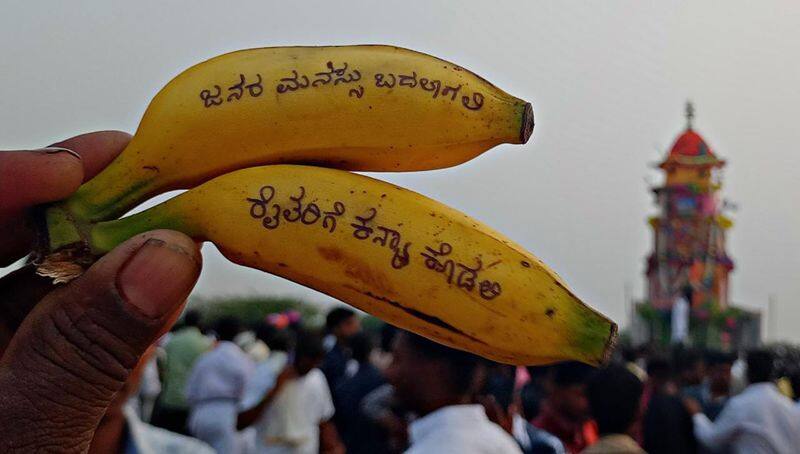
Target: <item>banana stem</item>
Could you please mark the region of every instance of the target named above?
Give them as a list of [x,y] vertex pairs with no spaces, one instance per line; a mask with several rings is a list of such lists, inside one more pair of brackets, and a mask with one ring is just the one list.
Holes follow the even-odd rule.
[[94,183],[94,178],[80,187],[77,192],[64,202],[64,209],[68,211],[74,219],[78,219],[87,222],[95,222],[117,218],[149,197],[148,192],[152,177],[133,184],[110,199],[105,199],[110,189],[106,188],[102,189],[96,187],[98,183]]
[[196,238],[197,233],[185,222],[174,216],[169,216],[161,210],[159,205],[143,212],[117,220],[102,222],[92,225],[87,237],[89,245],[93,254],[100,255],[105,254],[128,239],[138,234],[157,229],[167,229],[179,231]]
[[55,251],[72,244],[79,243],[83,240],[83,236],[79,227],[70,214],[63,206],[57,205],[46,208],[44,216],[47,232],[47,243],[50,251]]

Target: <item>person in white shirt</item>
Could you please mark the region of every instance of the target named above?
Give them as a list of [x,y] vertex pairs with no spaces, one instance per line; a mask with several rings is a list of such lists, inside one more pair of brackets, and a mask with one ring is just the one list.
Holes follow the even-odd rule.
[[220,340],[216,347],[199,358],[193,367],[186,384],[185,392],[190,408],[188,423],[189,430],[192,435],[210,444],[218,453],[233,454],[241,453],[244,449],[244,442],[236,430],[236,420],[238,412],[238,404],[244,393],[246,384],[252,374],[254,365],[247,355],[232,341],[241,329],[238,320],[231,318],[223,318],[217,324],[215,329]]
[[689,285],[683,290],[683,294],[674,301],[671,313],[671,343],[681,345],[686,344],[688,338],[689,320],[692,297],[692,290]]
[[591,415],[597,426],[600,437],[598,441],[583,450],[581,454],[646,454],[631,435],[634,431],[635,425],[641,414],[640,406],[643,389],[643,384],[637,376],[622,365],[611,365],[594,372],[587,382],[586,393]]
[[256,449],[259,454],[295,454],[344,453],[343,447],[331,419],[334,413],[333,401],[325,376],[317,367],[321,363],[325,353],[321,337],[311,332],[299,332],[294,350],[294,359],[290,361],[286,352],[270,342],[271,354],[267,360],[259,364],[249,385],[238,416],[237,426],[240,430],[252,425],[256,428]]
[[396,396],[403,405],[418,416],[409,426],[410,447],[405,454],[493,454],[498,453],[521,454],[521,450],[511,435],[489,420],[482,406],[471,404],[471,397],[479,386],[482,360],[476,356],[444,346],[408,332],[401,332],[395,339],[392,364],[386,370],[387,379],[394,385]]
[[772,453],[796,453],[800,447],[800,414],[789,399],[780,393],[775,384],[771,382],[773,371],[773,356],[766,350],[754,350],[747,354],[747,377],[750,384],[741,394],[730,399],[713,424],[702,412],[699,403],[692,399],[685,399],[686,407],[693,416],[695,437],[706,447],[711,450],[745,454]]

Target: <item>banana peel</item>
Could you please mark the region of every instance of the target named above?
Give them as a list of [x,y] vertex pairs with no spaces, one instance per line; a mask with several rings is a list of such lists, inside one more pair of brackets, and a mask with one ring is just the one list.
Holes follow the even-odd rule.
[[[526,143],[534,127],[531,104],[509,95],[461,66],[423,54],[390,46],[255,48],[224,55],[192,67],[171,81],[152,101],[131,143],[109,167],[83,186],[70,199],[39,209],[40,243],[37,272],[63,283],[78,276],[93,260],[137,233],[157,228],[179,230],[200,241],[212,241],[230,261],[275,274],[328,294],[399,326],[447,345],[505,363],[531,365],[573,359],[597,366],[607,360],[616,340],[617,325],[579,300],[561,279],[534,255],[476,220],[412,191],[346,170],[405,171],[440,168],[462,163],[501,143]],[[144,212],[122,218],[118,216],[150,197],[178,187],[188,191]]]

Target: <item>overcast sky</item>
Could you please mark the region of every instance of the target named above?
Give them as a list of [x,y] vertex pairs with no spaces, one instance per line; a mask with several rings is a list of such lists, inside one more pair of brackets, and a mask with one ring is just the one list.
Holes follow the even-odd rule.
[[[469,163],[452,169],[409,174],[380,174],[376,176],[413,189],[466,212],[513,238],[552,266],[584,300],[626,325],[625,288],[628,284],[637,298],[644,294],[644,261],[652,240],[645,219],[655,211],[647,185],[661,180],[651,165],[661,159],[685,125],[682,105],[690,97],[696,105],[695,127],[718,155],[727,160],[723,196],[739,205],[727,247],[737,266],[732,278],[732,301],[745,307],[766,308],[769,294],[776,297],[778,338],[800,341],[800,215],[798,208],[800,157],[798,150],[800,107],[800,6],[792,1],[679,2],[675,1],[540,2],[536,1],[412,1],[381,4],[375,1],[231,2],[208,1],[38,2],[5,0],[0,5],[0,148],[38,147],[79,133],[102,129],[134,131],[149,100],[178,72],[209,57],[237,49],[262,46],[388,43],[427,52],[471,69],[512,94],[533,103],[536,120],[534,136],[526,146],[500,146]],[[204,248],[206,264],[196,294],[209,296],[248,293],[299,295],[314,301],[330,301],[327,297],[281,279],[230,264],[211,247]]]

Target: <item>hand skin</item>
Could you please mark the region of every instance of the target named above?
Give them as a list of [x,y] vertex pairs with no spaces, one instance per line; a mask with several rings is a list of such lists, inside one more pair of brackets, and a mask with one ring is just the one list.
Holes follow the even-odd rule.
[[702,407],[697,400],[690,397],[684,397],[683,402],[684,406],[689,414],[693,416],[699,413],[702,413]]
[[477,402],[483,406],[489,420],[496,424],[509,434],[513,436],[513,412],[509,409],[503,409],[502,407],[492,395],[483,395],[477,397]]
[[[61,452],[114,451],[120,437],[101,436],[108,421],[118,417],[126,382],[135,379],[134,370],[152,343],[174,323],[199,275],[202,261],[197,245],[182,233],[162,230],[142,234],[128,240],[92,265],[82,276],[66,285],[52,286],[48,280],[35,275],[32,266],[28,265],[0,279],[0,419],[0,453],[54,451]],[[121,132],[106,131],[81,135],[54,145],[65,150],[0,151],[0,265],[6,267],[29,252],[35,237],[28,213],[32,206],[65,198],[109,163],[128,143],[130,136]],[[97,434],[98,445],[91,445]]]

